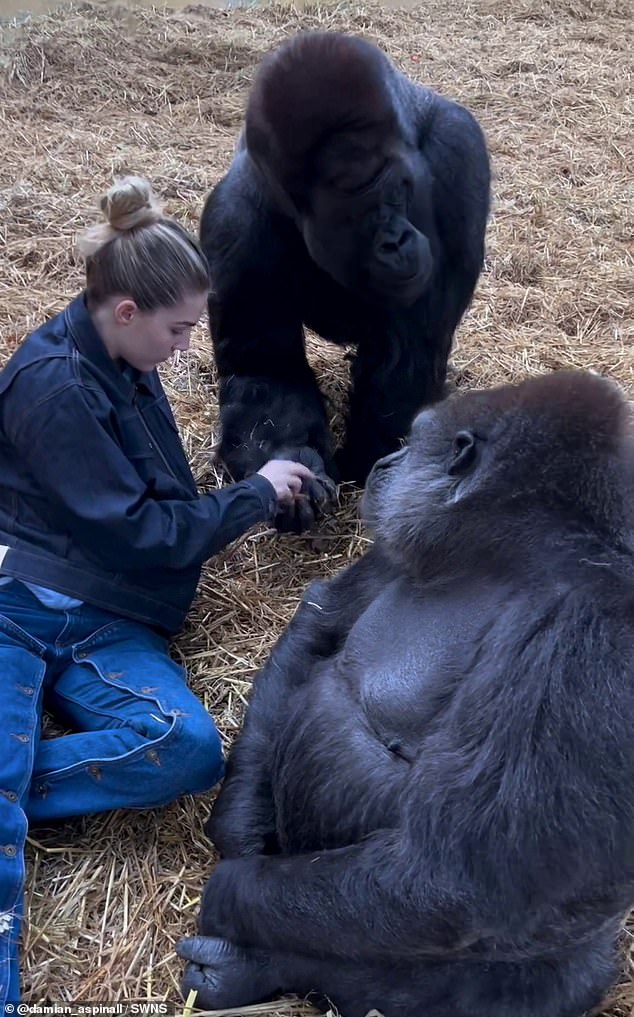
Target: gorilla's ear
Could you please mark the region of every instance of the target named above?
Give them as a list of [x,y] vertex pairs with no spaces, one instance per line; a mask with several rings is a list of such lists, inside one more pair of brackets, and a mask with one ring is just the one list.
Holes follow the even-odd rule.
[[463,473],[473,465],[475,461],[477,453],[477,439],[474,433],[468,430],[461,430],[456,435],[453,441],[452,452],[452,456],[448,468],[448,472],[451,477]]

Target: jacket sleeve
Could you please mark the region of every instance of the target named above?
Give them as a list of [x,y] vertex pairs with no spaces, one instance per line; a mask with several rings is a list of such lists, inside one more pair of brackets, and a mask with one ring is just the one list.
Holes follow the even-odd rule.
[[155,500],[119,444],[110,419],[111,407],[95,392],[73,383],[46,396],[14,421],[5,413],[4,429],[25,469],[35,478],[46,502],[51,524],[79,539],[87,556],[114,571],[130,571],[164,567],[183,570],[201,564],[255,524],[272,517],[277,504],[273,486],[259,474],[221,489],[189,500]]

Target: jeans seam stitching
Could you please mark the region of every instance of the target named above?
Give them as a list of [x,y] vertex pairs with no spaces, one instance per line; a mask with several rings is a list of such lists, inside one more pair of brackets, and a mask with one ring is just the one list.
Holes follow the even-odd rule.
[[27,649],[31,650],[35,654],[43,660],[47,649],[46,644],[30,634],[24,629],[5,614],[0,613],[0,631],[4,631],[9,635],[20,638]]
[[61,769],[37,773],[37,781],[50,782],[61,776],[66,776],[82,770],[91,765],[97,765],[118,764],[124,761],[128,761],[142,755],[152,749],[158,747],[164,747],[166,743],[174,737],[182,725],[180,717],[174,716],[169,730],[155,739],[148,739],[147,743],[115,757],[91,757]]

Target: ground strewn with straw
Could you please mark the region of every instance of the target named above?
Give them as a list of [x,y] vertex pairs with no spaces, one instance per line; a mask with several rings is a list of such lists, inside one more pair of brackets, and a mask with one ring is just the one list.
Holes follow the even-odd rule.
[[[179,13],[86,3],[0,30],[0,364],[42,318],[60,309],[82,284],[72,245],[80,227],[92,220],[97,198],[116,172],[146,173],[173,212],[195,229],[205,193],[228,165],[254,69],[262,53],[296,30],[321,26],[361,32],[381,43],[404,71],[469,105],[488,133],[495,174],[487,264],[472,307],[460,329],[453,359],[459,385],[480,387],[562,366],[585,367],[611,374],[631,390],[634,380],[632,258],[633,212],[630,5],[622,0],[429,0],[414,13],[353,5],[220,12],[192,6]],[[159,810],[92,817],[30,832],[24,988],[27,1001],[179,999],[174,940],[194,929],[200,888],[214,860],[201,828],[211,795]],[[238,728],[252,677],[292,612],[308,579],[337,570],[366,546],[356,518],[356,495],[343,491],[341,508],[317,536],[279,539],[263,529],[248,536],[207,567],[191,619],[173,651],[188,667],[193,687],[216,718],[228,746]],[[202,324],[188,359],[162,373],[201,486],[218,482],[211,460],[216,417],[215,379],[206,324]],[[332,402],[334,427],[340,426],[346,371],[344,356],[311,337],[309,355]],[[633,1014],[634,990],[626,969],[605,1014],[622,1017]],[[253,1015],[306,1013],[293,1001],[241,1011]]]

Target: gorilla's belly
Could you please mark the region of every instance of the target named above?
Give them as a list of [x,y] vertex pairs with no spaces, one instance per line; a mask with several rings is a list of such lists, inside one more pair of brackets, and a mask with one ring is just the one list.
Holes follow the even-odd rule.
[[312,677],[309,685],[297,690],[290,703],[286,720],[279,730],[272,782],[276,809],[278,835],[283,852],[289,853],[347,845],[378,829],[395,825],[399,814],[399,794],[411,767],[379,741],[375,733],[366,723],[351,689],[339,683],[332,664],[320,666],[320,672]]
[[403,790],[412,773],[412,767],[424,754],[426,740],[437,719],[450,709],[455,690],[468,677],[483,629],[501,608],[499,591],[468,590],[450,591],[413,601],[401,581],[386,588],[353,627],[340,653],[314,666],[310,678],[294,692],[279,733],[273,782],[280,840],[287,852],[354,843],[369,832],[396,824]]

